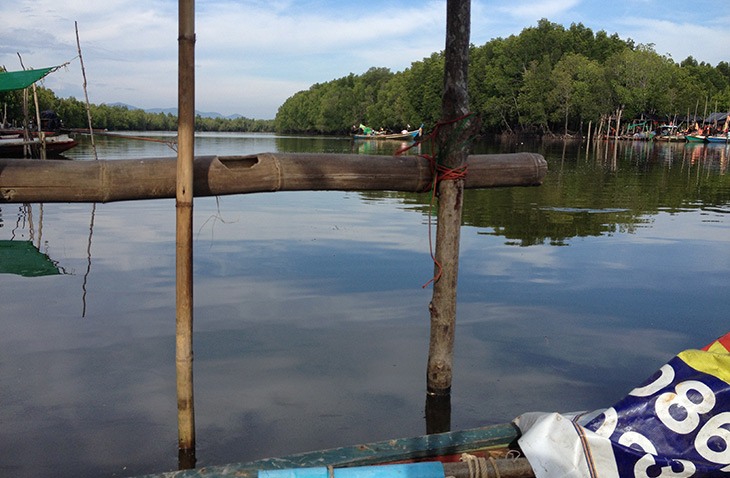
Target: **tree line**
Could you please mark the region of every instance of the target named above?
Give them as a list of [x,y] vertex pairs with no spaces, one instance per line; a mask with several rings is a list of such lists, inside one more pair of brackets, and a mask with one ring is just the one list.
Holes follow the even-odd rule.
[[[89,111],[91,115],[93,128],[117,131],[177,131],[177,116],[170,113],[150,113],[140,109],[131,109],[123,105],[90,104]],[[53,110],[62,119],[64,128],[75,129],[88,129],[86,103],[72,97],[59,99],[52,90],[42,87],[36,87],[40,111]],[[256,120],[243,117],[235,118],[209,118],[196,115],[194,128],[198,131],[264,132],[274,132],[274,120]],[[9,123],[17,127],[22,126],[23,116],[23,90],[0,92],[0,106],[3,110],[0,114],[0,121],[7,117]],[[34,117],[35,106],[31,95],[29,104],[30,116]]]
[[[595,33],[581,24],[573,24],[567,29],[543,18],[536,26],[524,29],[519,35],[495,39],[481,46],[472,46],[470,50],[469,83],[470,110],[481,117],[485,131],[504,132],[566,133],[585,130],[587,125],[618,114],[630,121],[644,114],[659,116],[671,121],[679,117],[702,115],[711,111],[730,111],[730,64],[722,61],[715,67],[690,57],[678,63],[656,52],[653,45],[638,45],[602,31]],[[361,123],[398,131],[409,125],[416,127],[423,122],[428,130],[440,120],[444,57],[441,51],[413,64],[403,71],[394,73],[386,68],[372,68],[360,75],[352,74],[329,82],[317,84],[290,97],[279,109],[275,122],[276,131],[333,134],[348,133]]]
[[[644,114],[658,116],[670,121],[716,111],[730,111],[730,63],[723,61],[714,67],[689,57],[679,63],[655,51],[653,45],[638,45],[602,31],[595,32],[579,23],[567,28],[544,19],[524,30],[518,35],[495,39],[470,49],[469,84],[470,110],[481,117],[484,132],[559,134],[586,131],[588,123],[622,115],[627,122]],[[211,118],[196,117],[196,130],[332,134],[348,134],[361,123],[394,131],[423,124],[428,132],[440,119],[444,61],[443,52],[437,52],[399,72],[392,72],[387,68],[373,67],[363,74],[354,74],[315,85],[288,98],[280,107],[274,120]],[[177,130],[177,116],[102,104],[90,107],[94,127],[111,130]],[[40,109],[54,109],[68,128],[88,128],[85,104],[74,98],[60,99],[50,89],[38,88]],[[22,119],[22,91],[0,93],[0,106],[6,104],[8,118]]]

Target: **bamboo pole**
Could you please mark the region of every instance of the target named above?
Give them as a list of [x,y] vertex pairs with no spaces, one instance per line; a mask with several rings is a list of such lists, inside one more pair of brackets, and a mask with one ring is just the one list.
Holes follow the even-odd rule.
[[[380,190],[423,192],[433,184],[433,172],[427,159],[413,155],[387,156],[346,154],[262,153],[257,155],[224,157],[203,156],[194,159],[194,196],[211,196],[282,191],[331,190],[364,191]],[[47,202],[107,202],[148,199],[176,198],[177,158],[82,161],[53,160],[33,161],[0,158],[0,203]],[[540,185],[547,172],[547,163],[541,155],[533,153],[514,153],[510,154],[474,155],[468,157],[469,172],[465,181],[465,188],[480,188]]]
[[[45,135],[42,129],[42,123],[40,115],[39,105],[36,86],[34,82],[32,87],[36,117],[37,124],[36,124],[39,137],[40,147],[39,151],[39,155],[40,159],[46,159],[46,146]],[[26,69],[23,63],[21,55],[18,52],[18,56],[20,60],[21,66],[24,70]]]
[[694,116],[694,122],[697,123],[697,118],[699,102],[699,97],[696,102],[696,106]]
[[40,112],[36,86],[34,82],[32,86],[36,114],[38,135],[39,135],[40,146],[39,153],[40,159],[45,160],[47,156],[46,155],[46,145],[45,134],[42,129],[42,122]]
[[95,145],[94,132],[92,126],[92,120],[90,110],[90,104],[88,96],[87,86],[87,82],[81,48],[78,30],[78,25],[76,21],[74,21],[77,44],[78,53],[79,57],[83,80],[83,87],[85,95],[87,118],[89,127],[90,137],[92,148],[94,155],[95,160],[98,160],[97,150]]
[[[435,254],[436,269],[432,297],[429,307],[431,322],[429,353],[427,368],[427,393],[434,395],[449,395],[451,389],[453,370],[453,358],[460,231],[463,200],[464,178],[439,181],[437,185],[438,198],[438,221]],[[458,133],[459,124],[451,122],[468,114],[468,63],[470,28],[470,0],[447,0],[447,13],[445,61],[441,119],[442,125],[437,140],[440,151],[446,151],[446,156],[442,160],[445,166],[452,169],[463,168],[468,156],[468,148],[460,146],[476,127],[476,122],[469,120],[470,125]],[[458,135],[452,139],[452,134]]]
[[[30,158],[32,155],[31,143],[32,145],[32,138],[30,134],[29,115],[29,105],[28,107],[29,97],[28,88],[23,88],[23,133],[24,138],[23,151],[24,158]],[[23,63],[22,57],[19,52],[16,52],[18,56],[20,64],[24,71],[25,67]]]
[[23,89],[23,135],[24,139],[23,144],[23,158],[31,158],[31,137],[29,129],[29,108],[28,103],[29,99],[28,88]]
[[176,214],[177,218],[176,251],[176,369],[177,373],[178,439],[180,463],[186,457],[194,456],[195,444],[193,377],[193,262],[192,235],[193,201],[194,115],[194,47],[195,43],[194,20],[195,9],[194,0],[179,0],[179,9],[178,108],[178,146],[176,185]]
[[[46,146],[45,135],[42,129],[42,123],[40,115],[39,105],[36,86],[33,82],[32,88],[33,92],[34,104],[36,112],[37,127],[39,138],[40,146],[39,153],[40,159],[46,159]],[[21,67],[26,71],[21,55],[17,53],[20,61]]]

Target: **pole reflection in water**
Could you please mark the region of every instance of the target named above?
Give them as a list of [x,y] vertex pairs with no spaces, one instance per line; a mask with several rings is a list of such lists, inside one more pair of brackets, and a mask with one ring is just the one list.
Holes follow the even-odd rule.
[[444,433],[451,431],[451,394],[427,394],[426,395],[425,415],[426,423],[426,434],[432,434]]
[[86,317],[86,305],[87,283],[88,279],[91,269],[91,258],[92,260],[91,252],[93,232],[94,225],[94,221],[96,210],[96,203],[93,203],[90,220],[88,241],[87,248],[87,264],[85,273],[83,277],[82,288],[82,317]]

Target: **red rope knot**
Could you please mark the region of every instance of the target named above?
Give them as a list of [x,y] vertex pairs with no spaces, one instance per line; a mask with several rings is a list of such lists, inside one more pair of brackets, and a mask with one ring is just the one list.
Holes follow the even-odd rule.
[[[432,213],[439,182],[445,180],[456,180],[465,178],[469,164],[455,168],[448,167],[442,163],[441,159],[445,157],[451,152],[465,147],[476,138],[470,138],[461,144],[454,146],[455,139],[464,129],[473,113],[468,113],[458,118],[437,123],[432,133],[422,140],[410,146],[397,151],[396,156],[424,143],[430,143],[432,153],[419,155],[430,161],[432,172],[432,180],[429,188],[431,192],[428,227],[430,255],[438,270],[434,277],[421,287],[424,288],[433,282],[438,281],[442,274],[442,267],[435,257],[434,253],[431,229],[432,225]],[[460,123],[453,131],[442,149],[438,149],[436,143],[436,136],[439,128],[445,124]]]
[[[439,181],[444,180],[449,180],[464,179],[466,176],[468,164],[457,168],[451,168],[443,164],[442,159],[451,152],[465,147],[475,138],[471,138],[461,144],[454,146],[454,142],[457,136],[465,127],[469,119],[474,113],[468,113],[456,119],[438,122],[431,133],[426,138],[398,151],[394,154],[399,155],[415,147],[426,143],[430,144],[431,154],[422,154],[418,156],[429,160],[433,174],[433,179],[431,184],[427,190],[436,190]],[[439,128],[442,126],[454,123],[461,123],[458,127],[454,129],[445,145],[440,150],[436,143],[436,139]]]

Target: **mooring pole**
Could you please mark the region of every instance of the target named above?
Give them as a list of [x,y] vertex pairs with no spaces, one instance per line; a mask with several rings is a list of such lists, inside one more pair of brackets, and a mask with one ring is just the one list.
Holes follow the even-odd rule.
[[[431,324],[429,354],[427,370],[427,394],[432,395],[449,395],[452,381],[456,301],[460,231],[464,184],[463,176],[456,179],[441,180],[437,183],[438,201],[438,220],[435,251],[437,278],[434,282],[432,299],[429,305]],[[472,119],[459,120],[468,114],[468,63],[470,28],[470,0],[447,0],[447,15],[444,84],[441,119],[437,140],[439,151],[446,151],[445,157],[441,158],[442,165],[455,170],[464,166],[469,152],[469,147],[464,145],[467,137],[473,133],[478,122]]]
[[178,119],[178,147],[176,193],[176,361],[179,444],[180,468],[194,468],[195,440],[193,385],[193,259],[192,236],[193,202],[194,115],[194,49],[195,41],[194,20],[195,8],[194,0],[179,0]]

